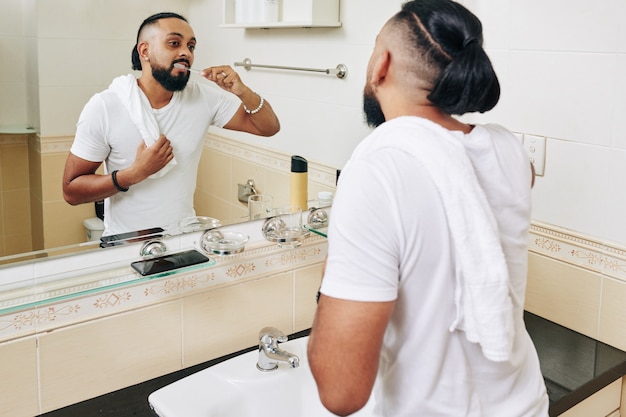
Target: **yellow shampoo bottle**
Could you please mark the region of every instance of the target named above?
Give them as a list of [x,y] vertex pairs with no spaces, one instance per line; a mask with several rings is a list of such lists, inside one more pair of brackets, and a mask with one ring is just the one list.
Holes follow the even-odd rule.
[[306,159],[300,156],[295,155],[291,157],[290,194],[290,205],[300,207],[301,211],[306,211],[308,208],[308,163]]

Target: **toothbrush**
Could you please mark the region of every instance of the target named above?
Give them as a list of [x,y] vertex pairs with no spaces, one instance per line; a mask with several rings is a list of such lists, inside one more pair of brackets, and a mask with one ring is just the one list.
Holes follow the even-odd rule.
[[183,69],[194,73],[199,74],[202,72],[199,70],[193,69],[186,66],[180,63],[174,63],[174,67],[179,69]]

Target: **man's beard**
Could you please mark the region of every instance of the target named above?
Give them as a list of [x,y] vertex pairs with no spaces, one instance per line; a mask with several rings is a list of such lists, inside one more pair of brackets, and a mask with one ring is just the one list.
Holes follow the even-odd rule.
[[170,68],[160,67],[152,67],[152,74],[153,78],[159,82],[165,89],[172,92],[176,91],[180,91],[184,89],[190,77],[190,73],[188,72],[179,74],[175,76],[171,74],[174,67],[172,65]]
[[371,88],[369,86],[364,89],[363,98],[363,109],[366,123],[371,127],[377,127],[384,123],[386,120],[379,102]]

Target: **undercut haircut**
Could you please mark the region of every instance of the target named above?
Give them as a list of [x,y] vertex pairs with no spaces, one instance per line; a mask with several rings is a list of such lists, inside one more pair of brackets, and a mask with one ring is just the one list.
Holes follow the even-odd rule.
[[140,26],[137,33],[136,42],[135,46],[133,48],[131,56],[132,68],[134,70],[142,70],[141,62],[138,50],[137,50],[140,37],[143,30],[147,27],[156,24],[160,19],[171,18],[176,18],[188,22],[186,18],[176,13],[170,12],[161,12],[153,15],[145,19]]

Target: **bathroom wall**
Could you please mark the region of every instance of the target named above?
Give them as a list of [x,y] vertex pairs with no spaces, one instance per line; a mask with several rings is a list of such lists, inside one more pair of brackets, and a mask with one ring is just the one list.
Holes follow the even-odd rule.
[[[297,249],[280,249],[274,244],[257,240],[248,244],[245,253],[217,258],[216,264],[199,270],[148,280],[68,299],[63,297],[47,305],[35,305],[19,311],[0,311],[0,368],[4,371],[0,384],[0,416],[30,417],[128,386],[218,357],[257,344],[259,330],[266,326],[274,326],[289,334],[311,327],[315,307],[315,295],[321,279],[321,266],[326,254],[326,239],[313,236]],[[260,220],[255,224],[260,230]]]

